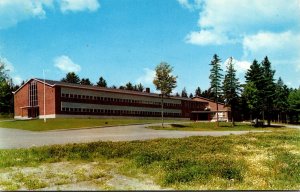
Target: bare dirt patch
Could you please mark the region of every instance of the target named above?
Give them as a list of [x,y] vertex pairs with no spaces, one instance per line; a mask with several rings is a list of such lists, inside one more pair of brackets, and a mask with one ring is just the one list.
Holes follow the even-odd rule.
[[143,189],[154,190],[163,189],[158,185],[156,184],[149,178],[138,179],[118,173],[118,163],[96,162],[59,162],[57,163],[46,163],[36,167],[15,167],[7,169],[0,169],[0,190],[75,190],[118,190],[139,190]]

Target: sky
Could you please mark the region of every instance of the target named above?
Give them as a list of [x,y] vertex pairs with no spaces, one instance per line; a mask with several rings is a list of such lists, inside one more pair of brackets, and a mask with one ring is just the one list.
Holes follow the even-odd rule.
[[152,82],[155,74],[154,68],[161,62],[167,62],[174,68],[173,75],[178,76],[177,88],[172,92],[180,92],[185,87],[189,94],[199,86],[202,90],[208,89],[210,82],[209,78],[210,64],[214,53],[220,56],[225,74],[227,59],[232,56],[239,80],[244,83],[244,75],[254,59],[261,62],[267,55],[272,64],[272,68],[276,70],[275,79],[281,78],[289,87],[298,88],[300,84],[300,0],[153,0],[0,0],[0,60],[5,63],[11,77],[16,84],[34,77],[42,78],[44,70],[46,79],[59,80],[65,77],[66,73],[73,71],[81,78],[89,78],[95,84],[102,75],[110,87],[114,85],[118,86],[123,85],[130,81],[135,84],[141,83],[155,92],[155,88]]

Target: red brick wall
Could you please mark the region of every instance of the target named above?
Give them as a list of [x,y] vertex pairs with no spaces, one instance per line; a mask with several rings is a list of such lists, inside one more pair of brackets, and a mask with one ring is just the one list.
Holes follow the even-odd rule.
[[[25,107],[29,105],[29,92],[29,85],[31,81],[30,81],[22,87],[19,91],[15,93],[14,98],[14,102],[15,116],[21,116],[25,117],[28,116],[27,109],[23,109],[20,107]],[[56,110],[55,105],[55,88],[46,85],[45,89],[46,95],[46,115],[55,114]],[[43,83],[37,82],[38,105],[39,107],[39,115],[44,115],[44,87]]]
[[[46,103],[45,101],[46,107],[46,115],[55,114],[55,88],[46,85],[45,87]],[[39,109],[39,113],[40,115],[44,115],[44,84],[39,82],[37,82],[38,101]]]
[[[217,104],[214,102],[210,100],[202,98],[193,98],[194,101],[197,101],[208,102],[208,103],[207,107],[210,107],[211,111],[216,111],[217,109]],[[219,111],[228,111],[229,109],[227,106],[226,108],[224,104],[220,104],[219,102],[218,107]]]
[[23,111],[23,116],[27,116],[27,110],[22,110],[21,108],[21,107],[28,106],[28,94],[29,88],[28,84],[26,84],[14,95],[14,106],[15,116],[22,116],[22,111]]

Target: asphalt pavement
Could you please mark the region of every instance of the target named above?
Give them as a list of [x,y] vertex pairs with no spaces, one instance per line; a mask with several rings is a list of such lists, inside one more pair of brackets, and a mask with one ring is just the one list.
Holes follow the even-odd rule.
[[[233,134],[237,135],[252,132],[262,132],[260,131],[184,131],[162,130],[155,130],[146,128],[149,124],[145,125],[136,125],[120,126],[101,128],[78,129],[74,130],[61,130],[38,132],[7,128],[0,128],[0,149],[27,148],[37,146],[73,143],[80,143],[98,141],[122,141],[145,140],[160,138],[179,138],[193,136],[221,136]],[[150,124],[153,125],[158,125],[156,124]]]

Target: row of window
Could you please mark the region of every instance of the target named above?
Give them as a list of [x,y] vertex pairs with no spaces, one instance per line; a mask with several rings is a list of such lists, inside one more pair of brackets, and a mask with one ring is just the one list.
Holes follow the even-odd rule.
[[[92,96],[86,95],[70,94],[66,94],[62,93],[61,96],[61,97],[66,98],[82,99],[93,100],[101,101],[116,102],[131,103],[148,104],[161,105],[161,103],[160,102],[150,101],[138,100],[128,99],[124,99],[114,98],[106,97]],[[165,106],[174,107],[181,107],[181,104],[165,103],[164,104]]]
[[[79,112],[87,113],[91,113],[109,115],[140,115],[153,116],[157,116],[161,115],[161,112],[140,111],[121,110],[117,110],[101,109],[80,108],[73,108],[63,107],[62,110],[64,112],[76,112],[81,113]],[[164,115],[169,116],[177,117],[181,116],[181,113],[172,113],[164,112]]]

